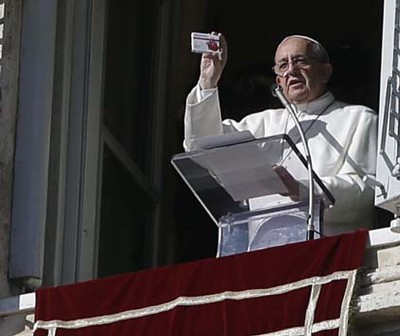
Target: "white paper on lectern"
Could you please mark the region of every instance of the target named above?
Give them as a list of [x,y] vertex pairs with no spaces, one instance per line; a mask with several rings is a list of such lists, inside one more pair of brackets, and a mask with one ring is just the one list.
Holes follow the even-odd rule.
[[214,135],[204,136],[192,139],[191,138],[192,147],[199,149],[207,149],[236,144],[254,140],[255,138],[250,131],[239,131],[241,132],[236,132],[219,135]]
[[225,147],[217,150],[211,150],[193,159],[198,163],[209,171],[211,176],[213,176],[222,187],[230,194],[234,201],[239,201],[255,197],[280,193],[285,193],[289,192],[276,172],[272,169],[272,165],[259,147],[255,143],[254,145]]

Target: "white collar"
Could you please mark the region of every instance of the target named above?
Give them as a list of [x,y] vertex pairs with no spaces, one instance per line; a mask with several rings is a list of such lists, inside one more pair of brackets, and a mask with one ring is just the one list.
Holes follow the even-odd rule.
[[333,102],[335,98],[334,97],[332,93],[328,91],[326,93],[314,100],[303,104],[300,104],[296,105],[298,110],[309,114],[318,114],[329,105]]

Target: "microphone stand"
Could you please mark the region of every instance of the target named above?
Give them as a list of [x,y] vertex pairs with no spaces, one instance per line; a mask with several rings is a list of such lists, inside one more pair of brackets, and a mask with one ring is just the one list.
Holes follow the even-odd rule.
[[314,193],[313,172],[312,163],[308,143],[306,139],[304,131],[301,126],[297,116],[298,109],[295,105],[290,103],[284,95],[282,89],[279,85],[272,85],[272,95],[279,98],[279,99],[283,105],[288,111],[290,115],[294,121],[297,128],[299,132],[304,148],[306,158],[308,174],[309,188],[309,206],[307,222],[307,229],[306,240],[314,240],[314,235],[315,229],[313,221],[314,199]]

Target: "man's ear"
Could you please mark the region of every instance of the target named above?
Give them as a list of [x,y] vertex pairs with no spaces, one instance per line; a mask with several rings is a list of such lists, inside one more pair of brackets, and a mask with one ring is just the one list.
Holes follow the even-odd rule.
[[276,76],[275,80],[276,84],[280,86],[281,85],[281,81],[283,79],[279,76]]
[[330,79],[332,74],[333,68],[331,64],[332,63],[325,63],[323,64],[322,65],[322,80],[324,84],[326,84],[328,83]]

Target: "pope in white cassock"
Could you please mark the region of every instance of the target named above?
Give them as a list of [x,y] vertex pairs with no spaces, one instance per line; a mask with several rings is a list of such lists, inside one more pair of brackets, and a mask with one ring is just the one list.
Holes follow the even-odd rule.
[[[369,108],[361,105],[352,105],[336,100],[327,87],[332,71],[328,55],[320,43],[306,36],[294,35],[285,38],[278,46],[275,55],[274,71],[276,75],[276,83],[281,86],[285,96],[291,103],[296,105],[298,110],[298,118],[303,127],[309,146],[314,170],[336,200],[334,207],[325,209],[323,229],[326,236],[353,231],[359,228],[372,228],[374,221],[374,189],[364,182],[366,178],[375,176],[377,148],[377,114]],[[294,122],[286,109],[271,109],[248,115],[240,121],[229,119],[221,120],[221,116],[217,85],[227,60],[227,46],[224,38],[221,34],[222,55],[202,54],[199,82],[188,95],[185,116],[185,132],[184,147],[186,151],[191,150],[192,140],[197,137],[249,130],[257,139],[278,134],[288,134],[295,141],[300,140]],[[289,174],[285,174],[285,183],[289,188],[291,197],[298,198],[307,184],[300,183]],[[290,160],[290,154],[285,160]]]

